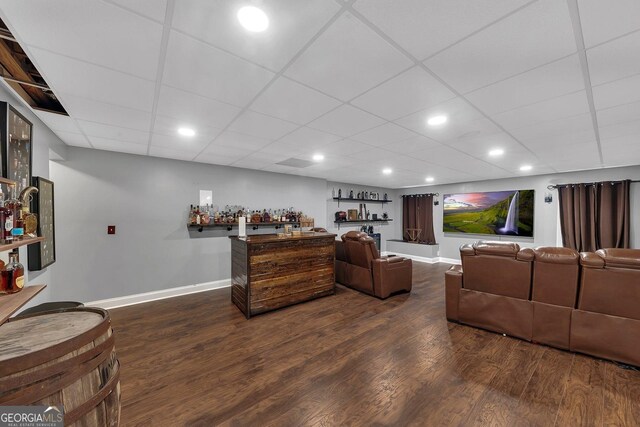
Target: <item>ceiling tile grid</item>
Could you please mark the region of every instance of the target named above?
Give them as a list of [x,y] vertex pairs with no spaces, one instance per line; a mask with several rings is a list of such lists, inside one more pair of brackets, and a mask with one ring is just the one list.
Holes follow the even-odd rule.
[[[616,166],[640,161],[634,145],[640,136],[640,10],[637,0],[577,0],[577,8],[557,0],[496,0],[489,2],[410,0],[391,2],[384,0],[330,1],[262,0],[259,6],[268,14],[270,27],[262,34],[244,31],[235,16],[242,3],[235,0],[142,0],[134,2],[119,0],[60,0],[56,2],[6,0],[0,14],[71,116],[67,118],[37,111],[38,116],[69,145],[248,168],[375,185],[400,186],[422,185],[431,174],[440,183],[520,176],[519,165],[528,163],[535,167],[528,174]],[[314,154],[324,154],[324,161],[302,169],[275,164],[292,156],[310,161]],[[444,114],[448,120],[444,125],[430,126],[426,120]],[[195,129],[191,139],[177,135],[179,126]],[[489,157],[489,149],[504,149],[501,157]],[[390,176],[380,174],[383,166],[394,169]]]

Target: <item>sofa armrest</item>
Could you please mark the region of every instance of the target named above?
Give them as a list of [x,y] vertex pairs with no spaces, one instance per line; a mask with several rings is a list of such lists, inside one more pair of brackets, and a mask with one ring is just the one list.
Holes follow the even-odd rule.
[[410,291],[412,286],[412,260],[400,257],[392,257],[384,259],[374,259],[372,262],[373,281],[374,295],[380,298],[385,298],[395,292],[403,290]]
[[605,263],[604,259],[597,254],[592,252],[581,252],[580,255],[580,262],[581,266],[591,268],[596,268],[600,269],[605,267]]
[[446,319],[453,321],[459,321],[458,311],[460,290],[463,286],[463,270],[461,265],[455,265],[445,272],[445,291],[446,313]]

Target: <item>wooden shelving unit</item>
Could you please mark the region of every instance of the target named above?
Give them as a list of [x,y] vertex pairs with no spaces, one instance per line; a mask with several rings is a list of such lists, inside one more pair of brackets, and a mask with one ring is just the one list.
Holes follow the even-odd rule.
[[378,219],[374,220],[354,220],[338,221],[334,221],[334,224],[338,224],[338,230],[342,224],[358,224],[379,223],[384,223],[389,222],[394,220],[391,219]]
[[383,204],[392,202],[392,200],[386,199],[388,200],[380,199],[369,199],[347,198],[343,198],[333,197],[333,200],[338,202],[338,208],[340,205],[340,201],[344,202],[344,201],[348,202],[369,203],[379,203]]
[[[4,323],[8,318],[44,289],[47,285],[27,285],[19,292],[12,294],[0,295],[0,325]],[[44,237],[24,237],[23,239],[7,244],[0,244],[0,252],[9,251],[24,246],[44,241]],[[0,184],[5,184],[9,186],[17,185],[15,181],[0,177]]]
[[[225,229],[228,231],[238,227],[238,223],[215,223],[213,224],[197,224],[193,225],[189,224],[187,226],[188,228],[197,229],[200,233],[205,229]],[[261,227],[274,227],[278,229],[286,225],[291,225],[295,228],[300,228],[300,222],[262,222],[258,223],[254,222],[246,223],[247,229],[251,229],[255,230]]]
[[13,249],[32,244],[44,241],[44,237],[24,237],[23,239],[7,244],[0,244],[0,252],[13,250]]
[[9,317],[44,289],[47,285],[30,285],[25,287],[18,293],[0,296],[0,325],[4,323]]

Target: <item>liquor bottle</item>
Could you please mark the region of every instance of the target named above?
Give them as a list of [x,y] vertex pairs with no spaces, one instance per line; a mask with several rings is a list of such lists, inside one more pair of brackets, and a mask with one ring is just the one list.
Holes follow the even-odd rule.
[[0,283],[0,294],[9,294],[19,292],[24,286],[24,268],[18,259],[18,250],[14,249],[9,255],[9,263],[3,267],[0,273],[1,278]]
[[[0,186],[0,243],[6,243],[6,235],[7,233],[5,229],[5,224],[10,215],[10,210],[5,207],[4,204],[5,200],[4,199],[4,195]],[[11,221],[12,223],[12,218]]]
[[[22,225],[22,220],[21,216],[22,208],[22,204],[20,200],[16,197],[16,189],[13,185],[12,191],[12,195],[10,199],[5,202],[5,207],[11,211],[12,220],[11,229],[10,227],[11,236],[13,241],[22,239],[24,233],[24,229]],[[5,222],[5,228],[7,228],[7,224]]]

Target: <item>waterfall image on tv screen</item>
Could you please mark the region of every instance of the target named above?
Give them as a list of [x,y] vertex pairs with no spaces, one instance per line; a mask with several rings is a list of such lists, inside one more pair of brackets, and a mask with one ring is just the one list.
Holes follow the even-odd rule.
[[512,191],[484,192],[455,194],[445,194],[443,206],[443,231],[448,232],[481,234],[508,235],[527,237],[533,237],[534,195],[534,190],[514,190]]

